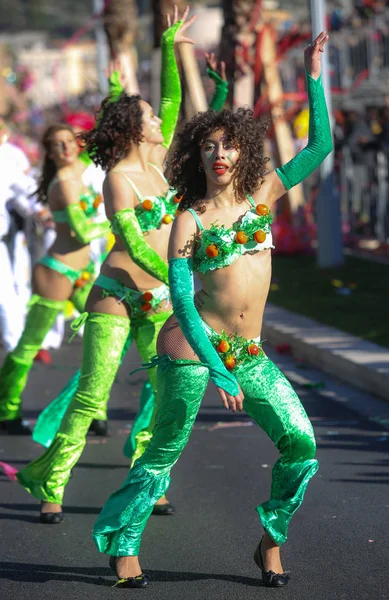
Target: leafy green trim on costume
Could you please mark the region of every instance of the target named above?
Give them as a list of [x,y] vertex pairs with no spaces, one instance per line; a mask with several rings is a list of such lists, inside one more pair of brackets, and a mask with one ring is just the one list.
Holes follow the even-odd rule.
[[161,129],[164,139],[163,147],[168,149],[172,142],[179,114],[182,95],[180,78],[174,50],[174,40],[177,32],[182,25],[182,21],[178,21],[164,32],[162,36],[161,43],[161,102],[159,112],[159,116],[162,120]]
[[278,175],[286,189],[289,190],[296,185],[300,183],[318,167],[332,150],[333,146],[330,123],[322,81],[322,75],[315,81],[307,71],[306,76],[309,105],[309,133],[307,146],[301,151],[290,161],[281,167],[276,169]]
[[74,233],[78,241],[83,244],[87,244],[94,239],[104,236],[109,233],[110,229],[109,221],[105,221],[101,223],[92,223],[88,221],[84,212],[79,204],[71,204],[66,207],[65,211],[66,211],[68,223],[70,228]]
[[[236,258],[251,250],[255,250],[258,244],[253,237],[258,230],[262,230],[267,234],[271,233],[271,225],[273,221],[273,213],[265,215],[259,215],[253,220],[234,223],[231,228],[226,228],[225,226],[212,223],[209,229],[203,231],[201,235],[201,244],[193,259],[193,264],[195,271],[204,272],[218,268],[228,266],[234,262]],[[243,231],[248,236],[248,242],[242,245],[236,241],[235,236],[239,231]],[[217,248],[218,254],[215,258],[209,257],[206,253],[206,248],[214,244]],[[256,214],[254,209],[247,212]]]
[[120,237],[129,255],[135,263],[147,273],[166,284],[168,283],[168,266],[163,260],[146,242],[141,229],[134,209],[128,208],[115,213],[112,220],[112,231]]
[[208,66],[206,70],[208,75],[215,83],[215,90],[214,95],[210,103],[209,108],[218,112],[222,109],[226,101],[228,93],[228,82],[222,79],[222,77],[215,71]]
[[[166,196],[145,197],[142,202],[135,207],[135,213],[139,222],[142,231],[146,232],[157,229],[160,229],[163,224],[165,224],[163,218],[167,215],[172,218],[168,220],[166,224],[172,223],[176,215],[179,203],[176,194],[174,190],[169,189],[166,194]],[[153,205],[152,209],[144,209],[143,202],[148,199],[152,201]]]
[[98,212],[98,207],[102,201],[102,195],[98,193],[94,190],[92,186],[89,186],[88,192],[82,193],[79,198],[80,205],[84,212],[87,218],[91,218],[97,216]]
[[[262,344],[259,342],[252,339],[250,340],[236,334],[232,334],[228,335],[223,329],[221,335],[213,331],[208,333],[209,338],[220,358],[223,361],[229,357],[233,357],[236,361],[235,367],[231,369],[232,373],[236,367],[252,362],[252,360],[263,355]],[[219,350],[219,346],[222,341],[228,343],[229,347],[224,353]],[[259,351],[255,354],[254,346]],[[251,347],[251,354],[249,350]]]

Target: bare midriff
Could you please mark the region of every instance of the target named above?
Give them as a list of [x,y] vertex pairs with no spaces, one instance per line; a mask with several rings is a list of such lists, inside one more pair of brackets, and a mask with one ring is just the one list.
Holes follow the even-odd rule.
[[264,309],[269,291],[271,279],[271,250],[266,250],[251,254],[244,254],[228,267],[211,271],[204,274],[198,274],[203,288],[196,293],[195,301],[196,306],[203,320],[219,334],[223,329],[228,334],[236,333],[248,339],[257,338],[261,333]]
[[86,268],[90,261],[90,245],[80,243],[75,236],[66,223],[61,223],[56,225],[57,237],[47,253],[59,261],[76,270]]
[[[116,242],[110,253],[101,268],[101,273],[107,276],[121,281],[125,286],[133,289],[146,290],[156,288],[162,285],[161,281],[153,277],[147,273],[132,260],[125,249],[123,244],[118,236],[116,236]],[[160,229],[151,231],[144,234],[146,243],[167,263],[167,255],[168,245],[172,224],[163,224]]]

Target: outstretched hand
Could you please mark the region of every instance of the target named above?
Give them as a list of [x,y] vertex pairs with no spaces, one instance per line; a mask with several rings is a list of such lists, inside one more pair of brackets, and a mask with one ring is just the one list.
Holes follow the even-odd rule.
[[109,67],[108,69],[104,69],[104,74],[105,76],[108,80],[109,81],[111,77],[115,72],[119,72],[119,81],[123,89],[126,89],[127,79],[127,78],[123,71],[120,60],[118,59],[114,59],[109,62]]
[[226,70],[226,66],[224,61],[220,61],[220,70],[218,70],[217,65],[217,60],[214,53],[205,53],[206,60],[207,64],[208,67],[214,71],[221,77],[223,81],[227,81]]
[[174,5],[173,20],[170,14],[167,14],[167,20],[168,28],[175,24],[180,20],[183,22],[175,37],[174,41],[177,45],[177,43],[187,43],[194,44],[194,41],[190,38],[183,36],[184,31],[188,29],[192,25],[195,20],[197,16],[196,15],[192,16],[189,20],[187,20],[189,13],[190,8],[187,6],[181,18],[178,17],[178,9],[177,5]]
[[311,45],[307,47],[304,54],[305,62],[305,66],[307,71],[313,79],[317,79],[320,75],[321,71],[321,53],[324,52],[324,47],[327,42],[329,37],[326,31],[322,31],[312,43]]

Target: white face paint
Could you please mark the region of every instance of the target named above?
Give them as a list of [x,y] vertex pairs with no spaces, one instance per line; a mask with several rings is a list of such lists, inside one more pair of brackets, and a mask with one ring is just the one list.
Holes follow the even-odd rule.
[[152,107],[145,101],[141,100],[140,105],[143,113],[142,118],[142,126],[143,141],[150,143],[158,144],[162,144],[164,140],[161,130],[161,125],[162,121],[158,116],[154,114]]
[[222,129],[211,133],[201,145],[200,150],[201,159],[204,169],[206,177],[215,183],[225,186],[229,184],[233,178],[235,167],[239,159],[240,152],[231,139]]

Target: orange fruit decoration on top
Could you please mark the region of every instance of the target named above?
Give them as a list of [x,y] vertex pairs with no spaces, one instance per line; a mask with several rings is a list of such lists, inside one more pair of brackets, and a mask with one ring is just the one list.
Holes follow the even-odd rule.
[[142,300],[147,303],[151,301],[153,298],[153,294],[149,291],[147,291],[142,294]]
[[235,241],[240,244],[243,244],[247,243],[248,239],[248,237],[244,231],[238,231],[235,237]]
[[250,344],[247,350],[249,355],[258,355],[260,350],[258,345],[256,344]]
[[266,239],[266,232],[262,230],[259,230],[254,233],[254,238],[257,243],[263,243]]
[[78,288],[83,286],[84,284],[83,280],[79,278],[75,281],[75,287],[77,287]]
[[83,211],[86,211],[88,207],[88,203],[85,201],[80,201],[80,206]]
[[217,351],[221,353],[227,353],[230,348],[230,344],[225,340],[221,340],[221,341],[217,347]]
[[146,210],[151,211],[153,208],[153,202],[149,199],[147,199],[142,202],[142,207]]
[[93,203],[93,206],[96,210],[98,207],[102,202],[102,197],[100,193],[99,195],[97,195]]
[[269,208],[267,205],[263,204],[258,204],[256,207],[256,213],[259,215],[265,215],[269,214]]
[[173,218],[171,215],[167,214],[165,214],[162,219],[162,220],[164,224],[168,224],[172,222]]
[[207,256],[211,258],[217,257],[219,253],[219,251],[216,245],[214,244],[209,244],[211,245],[207,246],[206,251]]
[[150,303],[146,303],[142,305],[141,308],[143,312],[149,312],[147,311],[151,310],[152,306]]
[[91,278],[91,274],[87,271],[83,271],[82,274],[82,280],[85,281],[89,281]]
[[176,204],[180,203],[183,197],[182,195],[180,196],[177,195],[173,197],[175,198],[173,199],[175,203],[178,203]]
[[231,371],[235,367],[236,363],[236,359],[234,356],[230,355],[231,356],[228,356],[224,362],[225,365],[227,369]]

